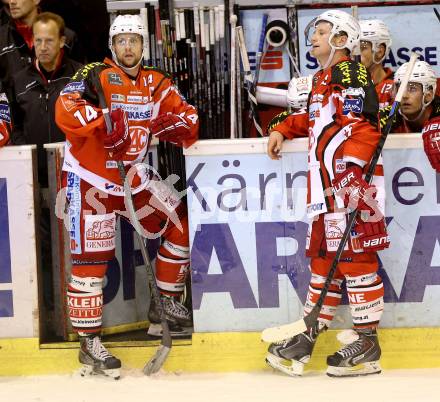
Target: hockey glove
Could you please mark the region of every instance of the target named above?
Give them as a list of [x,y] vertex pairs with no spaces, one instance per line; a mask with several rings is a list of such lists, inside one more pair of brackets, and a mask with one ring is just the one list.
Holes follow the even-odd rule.
[[186,120],[182,117],[178,115],[169,112],[161,115],[155,119],[151,121],[150,128],[150,132],[161,141],[167,141],[179,145],[185,140],[190,138],[192,134],[190,127]]
[[424,147],[425,152],[431,165],[436,171],[440,173],[440,117],[437,117],[425,123],[422,132]]
[[350,210],[357,208],[361,210],[375,198],[377,191],[375,186],[369,184],[363,179],[361,166],[353,165],[349,167],[342,173],[336,176],[332,183],[332,190],[334,194],[340,197],[344,200],[344,206]]
[[355,225],[354,224],[355,237],[364,252],[376,252],[388,248],[390,244],[389,236],[388,235],[383,214],[379,211],[377,201],[373,200],[371,204],[374,208],[369,207],[359,212],[356,218]]
[[127,116],[126,112],[120,108],[118,108],[111,113],[111,118],[113,125],[113,131],[106,136],[104,140],[104,147],[108,152],[110,156],[113,160],[122,160],[126,152],[129,148],[131,144],[131,138],[129,134],[129,130]]

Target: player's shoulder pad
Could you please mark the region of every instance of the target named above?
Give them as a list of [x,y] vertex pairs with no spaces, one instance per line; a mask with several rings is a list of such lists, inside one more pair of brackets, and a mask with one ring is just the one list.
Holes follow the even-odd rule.
[[113,67],[103,62],[94,62],[85,65],[80,68],[80,69],[76,71],[72,78],[73,81],[78,80],[82,80],[87,79],[90,75],[94,74],[98,74],[102,71],[106,69]]
[[171,79],[172,79],[172,75],[165,71],[157,67],[151,66],[142,66],[142,68],[143,70],[148,72],[149,71],[154,71],[161,74],[165,77]]
[[276,126],[281,123],[288,117],[290,113],[287,111],[285,111],[275,116],[269,123],[267,127],[267,133],[270,133],[273,129]]
[[336,64],[332,69],[332,76],[331,83],[345,87],[365,87],[369,86],[370,82],[368,75],[367,69],[363,64],[350,60],[346,60]]

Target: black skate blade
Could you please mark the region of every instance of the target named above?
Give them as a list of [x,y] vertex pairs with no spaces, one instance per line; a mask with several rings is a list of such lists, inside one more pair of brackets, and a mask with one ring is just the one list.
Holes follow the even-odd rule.
[[377,372],[366,373],[352,374],[338,375],[332,374],[327,372],[326,374],[328,377],[335,378],[344,378],[357,377],[361,377],[378,374],[381,374],[381,371],[375,371]]
[[145,365],[143,370],[144,374],[148,376],[157,372],[158,372],[163,365],[171,350],[171,348],[163,345],[160,345],[157,350],[155,354]]
[[[170,334],[173,339],[190,339],[193,332],[193,327],[182,327],[174,325],[173,327],[170,327]],[[148,338],[155,339],[162,338],[163,332],[161,324],[150,324],[147,333]]]

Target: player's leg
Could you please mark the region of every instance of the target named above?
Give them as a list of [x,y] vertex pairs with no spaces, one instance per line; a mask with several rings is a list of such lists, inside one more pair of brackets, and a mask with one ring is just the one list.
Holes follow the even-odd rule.
[[[162,241],[156,259],[156,278],[162,301],[173,336],[185,336],[191,334],[193,324],[191,311],[181,303],[189,270],[190,263],[189,256],[189,234],[186,205],[178,201],[171,212],[163,205],[140,221],[148,234],[162,233]],[[148,334],[155,336],[161,336],[160,316],[152,299],[148,316],[150,323]],[[151,193],[145,190],[135,195],[134,201],[137,209],[147,203],[151,206],[157,206],[157,203],[150,202]],[[169,218],[171,214],[173,219]]]
[[[107,268],[107,262],[114,256],[115,240],[115,215],[109,206],[108,198],[100,199],[99,204],[92,205],[95,191],[89,184],[72,173],[64,173],[67,187],[68,213],[72,266],[71,275],[67,290],[68,315],[74,332],[78,333],[80,341],[79,361],[83,364],[82,374],[95,373],[103,374],[119,379],[120,360],[113,356],[101,343],[100,334],[102,321],[103,299],[102,285]],[[85,214],[85,210],[90,212]]]
[[[343,277],[338,271],[331,283],[329,290],[324,300],[324,303],[316,326],[305,332],[279,343],[270,344],[266,358],[267,363],[273,367],[290,375],[294,376],[298,376],[302,375],[305,364],[309,362],[319,333],[323,332],[328,328],[341,301],[341,288]],[[324,236],[323,217],[321,217],[313,222],[310,235],[311,245],[308,249],[308,254],[312,255],[310,264],[311,276],[307,298],[304,307],[304,315],[307,315],[314,307],[319,297],[331,265],[331,261],[327,258],[318,256],[326,252],[325,248],[321,249],[323,244]]]
[[381,351],[376,330],[383,312],[384,304],[383,298],[384,292],[382,280],[377,273],[378,267],[378,259],[375,253],[354,254],[352,260],[339,263],[339,270],[345,275],[347,290],[353,322],[353,330],[343,332],[338,337],[344,345],[340,350],[327,358],[328,369],[327,374],[331,376],[353,376],[373,374],[382,372],[379,361],[381,355]]

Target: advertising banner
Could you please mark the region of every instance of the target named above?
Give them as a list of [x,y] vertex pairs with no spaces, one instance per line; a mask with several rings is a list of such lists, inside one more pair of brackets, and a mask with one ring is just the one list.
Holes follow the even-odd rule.
[[[266,327],[289,322],[300,317],[307,292],[310,275],[304,249],[308,224],[306,216],[306,143],[302,140],[302,152],[284,152],[281,161],[272,161],[263,153],[249,153],[244,150],[240,153],[220,152],[216,155],[193,152],[186,156],[190,225],[193,301],[196,332],[235,331],[258,331]],[[440,249],[438,241],[440,234],[440,180],[429,165],[422,149],[420,136],[415,142],[415,147],[402,147],[400,136],[395,135],[388,139],[384,157],[385,178],[387,195],[386,214],[392,244],[390,248],[380,253],[380,273],[385,285],[385,312],[381,323],[381,327],[419,327],[440,325],[440,317],[436,307],[440,302]],[[351,322],[346,295],[333,323],[333,327],[349,327]],[[255,144],[247,149],[261,149]]]
[[37,263],[36,250],[35,217],[33,168],[33,156],[36,146],[20,146],[18,147],[7,147],[0,149],[0,338],[21,337],[37,337],[39,333],[38,316]]
[[[422,59],[431,64],[437,75],[440,76],[440,57],[439,53],[440,33],[439,19],[435,13],[433,5],[397,5],[393,6],[358,7],[358,19],[382,19],[390,30],[392,38],[391,52],[384,62],[385,67],[389,67],[394,71],[401,65],[409,60],[411,51],[419,53]],[[299,39],[300,67],[302,74],[314,74],[318,69],[317,60],[311,55],[305,42],[304,31],[309,22],[327,9],[320,8],[316,9],[298,9],[298,31]],[[341,8],[341,10],[351,13],[351,8]]]

